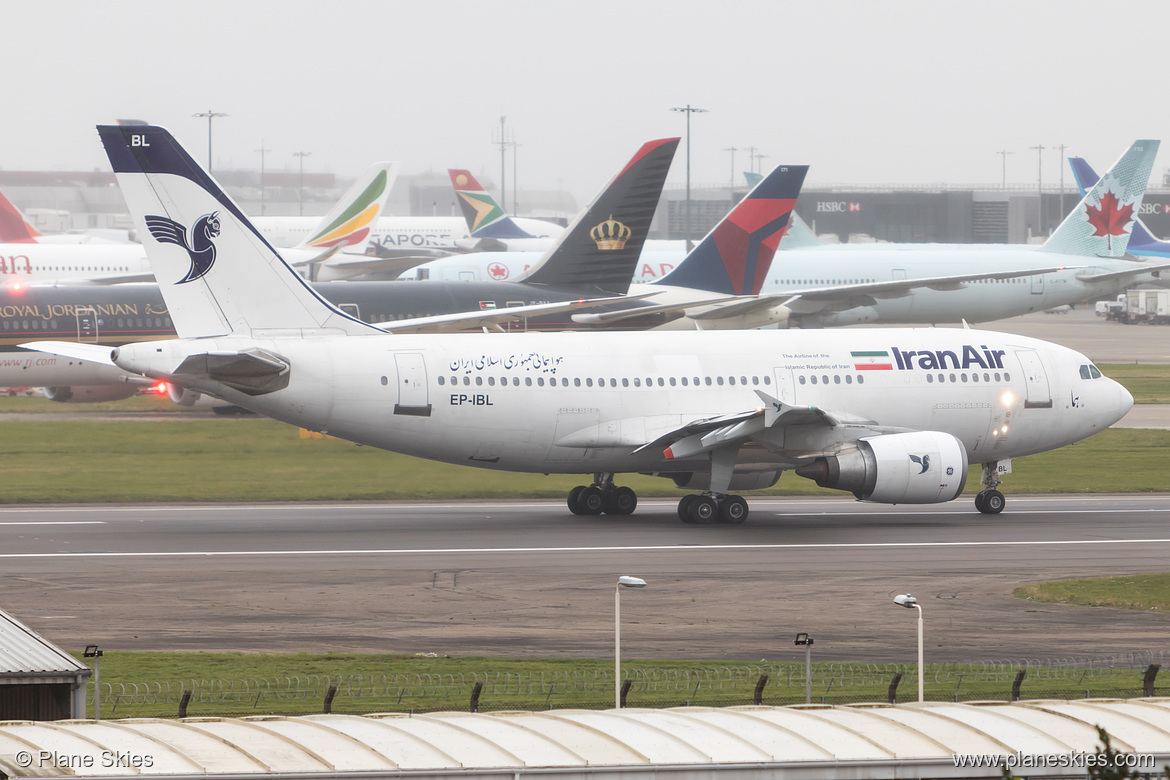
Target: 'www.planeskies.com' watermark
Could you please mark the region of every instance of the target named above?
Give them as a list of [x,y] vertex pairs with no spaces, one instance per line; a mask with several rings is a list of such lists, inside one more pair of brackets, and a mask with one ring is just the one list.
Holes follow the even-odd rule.
[[955,767],[968,768],[1042,769],[1049,768],[1068,768],[1085,770],[1092,768],[1112,766],[1138,769],[1151,770],[1155,768],[1154,756],[1150,754],[1126,753],[1116,753],[1112,755],[1079,751],[1071,751],[1066,753],[1052,754],[1025,754],[1021,753],[1001,755],[957,755],[953,757]]

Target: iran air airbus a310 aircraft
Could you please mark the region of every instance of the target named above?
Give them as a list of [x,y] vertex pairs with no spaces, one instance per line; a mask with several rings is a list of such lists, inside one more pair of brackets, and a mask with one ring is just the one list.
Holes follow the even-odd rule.
[[[571,492],[568,507],[578,514],[629,513],[637,506],[634,491],[613,485],[615,473],[631,471],[659,474],[698,491],[679,502],[682,520],[743,522],[747,502],[729,491],[766,487],[786,469],[865,500],[888,503],[947,502],[962,493],[970,463],[982,463],[985,489],[975,500],[981,512],[1001,512],[1005,497],[995,488],[1011,459],[1063,446],[1102,430],[1122,417],[1133,403],[1129,393],[1073,350],[1034,339],[970,329],[878,329],[826,332],[763,331],[733,332],[392,335],[354,319],[319,297],[254,229],[237,207],[163,128],[102,126],[98,130],[146,246],[180,338],[105,348],[90,345],[38,343],[29,347],[111,363],[128,371],[210,394],[275,419],[367,445],[438,460],[501,470],[590,474],[594,481]],[[218,211],[221,223],[215,259],[206,263],[180,246],[153,238],[150,223],[163,218],[185,226]]]

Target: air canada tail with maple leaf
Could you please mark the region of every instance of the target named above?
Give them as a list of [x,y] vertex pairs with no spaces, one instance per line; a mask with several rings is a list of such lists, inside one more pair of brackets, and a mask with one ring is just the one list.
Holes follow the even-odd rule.
[[1159,145],[1157,140],[1139,140],[1134,143],[1083,198],[1041,248],[1045,251],[1088,257],[1120,257],[1125,255],[1136,216],[1139,212]]

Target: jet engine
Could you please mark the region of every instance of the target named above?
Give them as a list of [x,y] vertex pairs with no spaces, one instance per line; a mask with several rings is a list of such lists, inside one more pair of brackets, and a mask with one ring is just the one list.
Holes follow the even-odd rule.
[[110,385],[82,386],[68,386],[46,387],[42,388],[43,396],[52,401],[66,403],[94,403],[121,400],[138,394],[140,387],[134,384],[112,384]]
[[946,432],[922,431],[861,438],[854,449],[818,458],[811,463],[795,469],[798,475],[813,479],[819,486],[850,491],[860,500],[894,504],[903,503],[919,504],[947,502],[962,494],[967,476],[968,464],[965,448],[960,440]]
[[[780,474],[779,470],[759,471],[736,471],[733,475],[728,490],[735,491],[749,491],[769,488],[778,481]],[[707,490],[710,484],[711,476],[709,472],[680,472],[669,475],[678,487],[703,490]]]

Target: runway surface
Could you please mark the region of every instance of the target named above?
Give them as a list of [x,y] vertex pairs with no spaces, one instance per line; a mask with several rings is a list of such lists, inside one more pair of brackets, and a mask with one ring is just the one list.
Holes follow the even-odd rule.
[[924,605],[929,659],[965,661],[1104,654],[1162,647],[1170,631],[1170,615],[1031,603],[1010,595],[1019,584],[1040,580],[1170,569],[1170,498],[1163,496],[1009,496],[1006,513],[992,517],[976,513],[969,498],[936,507],[885,507],[838,499],[755,499],[746,526],[690,526],[678,522],[673,501],[647,500],[631,518],[575,518],[558,502],[508,502],[183,506],[22,507],[0,509],[0,585],[4,608],[65,648],[225,650],[262,651],[437,653],[450,655],[604,657],[613,651],[613,588],[622,573],[644,577],[650,587],[623,594],[623,649],[632,658],[796,659],[795,632],[811,632],[819,659],[909,661],[915,656],[915,614],[892,604],[893,595],[911,591]]

